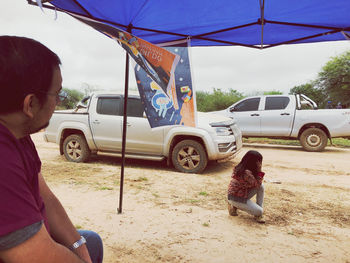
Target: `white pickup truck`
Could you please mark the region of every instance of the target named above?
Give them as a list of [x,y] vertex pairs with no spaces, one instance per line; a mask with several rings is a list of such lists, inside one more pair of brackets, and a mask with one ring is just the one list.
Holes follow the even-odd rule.
[[306,96],[301,94],[295,95],[276,95],[254,96],[245,98],[237,102],[225,110],[214,112],[232,118],[236,121],[240,128],[244,137],[258,137],[288,139],[298,139],[303,147],[306,151],[322,151],[326,147],[328,139],[339,137],[350,138],[350,109],[317,109],[316,103]]
[[[145,114],[139,95],[129,95],[127,113],[126,158],[131,158],[151,160],[162,160],[167,157],[168,164],[172,163],[178,171],[190,173],[200,173],[206,168],[208,160],[224,160],[232,158],[242,148],[242,134],[234,120],[223,116],[204,113],[198,113],[198,128],[179,125],[173,126],[167,126],[151,129]],[[122,129],[124,96],[117,93],[95,93],[83,99],[75,110],[65,110],[55,111],[44,133],[44,137],[47,142],[53,142],[59,144],[60,154],[64,154],[67,160],[74,162],[82,162],[87,161],[91,153],[109,153],[114,155],[121,156],[122,148]]]

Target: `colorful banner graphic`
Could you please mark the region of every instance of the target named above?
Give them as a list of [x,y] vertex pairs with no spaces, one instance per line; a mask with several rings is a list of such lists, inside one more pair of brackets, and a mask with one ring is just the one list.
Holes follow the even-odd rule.
[[134,60],[151,78],[163,90],[166,95],[170,94],[173,81],[174,71],[179,60],[179,56],[169,51],[158,46],[154,45],[127,32],[106,24],[74,14],[68,13],[75,18],[101,32],[118,42],[128,53]]
[[196,107],[195,94],[193,89],[189,56],[187,44],[183,47],[165,47],[163,48],[179,56],[180,59],[174,73],[174,78],[171,84],[171,87],[166,94],[154,80],[147,73],[140,65],[135,65],[135,74],[138,87],[147,118],[152,128],[169,125],[182,125],[196,127]]

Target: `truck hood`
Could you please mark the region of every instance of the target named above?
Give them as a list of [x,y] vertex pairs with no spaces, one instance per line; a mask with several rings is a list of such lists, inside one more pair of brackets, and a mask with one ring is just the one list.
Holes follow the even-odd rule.
[[209,124],[222,123],[226,123],[224,124],[230,123],[230,125],[234,124],[235,122],[233,119],[222,115],[217,114],[210,112],[212,113],[201,112],[197,112],[198,122],[198,127],[202,127],[203,128],[209,126],[213,126]]

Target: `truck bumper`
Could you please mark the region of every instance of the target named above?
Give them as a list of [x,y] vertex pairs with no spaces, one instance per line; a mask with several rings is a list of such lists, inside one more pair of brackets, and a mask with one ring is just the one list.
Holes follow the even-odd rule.
[[221,137],[217,137],[214,143],[217,149],[216,154],[212,156],[211,156],[210,160],[216,160],[220,162],[223,162],[229,160],[233,158],[239,153],[242,148],[243,143],[242,142],[242,135],[240,131],[241,130],[234,130],[234,134],[233,136]]

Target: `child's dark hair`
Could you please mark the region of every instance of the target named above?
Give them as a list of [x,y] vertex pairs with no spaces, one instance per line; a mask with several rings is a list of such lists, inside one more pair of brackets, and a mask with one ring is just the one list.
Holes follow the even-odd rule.
[[249,170],[256,176],[258,172],[257,169],[257,162],[262,162],[263,157],[262,156],[259,152],[252,150],[250,150],[244,155],[240,163],[235,167],[234,171],[237,176],[241,176],[243,175],[245,170]]

